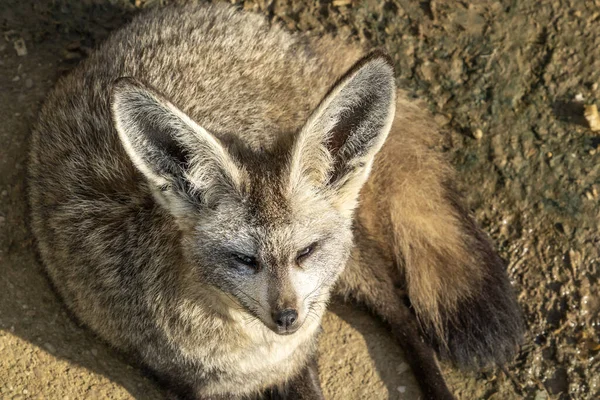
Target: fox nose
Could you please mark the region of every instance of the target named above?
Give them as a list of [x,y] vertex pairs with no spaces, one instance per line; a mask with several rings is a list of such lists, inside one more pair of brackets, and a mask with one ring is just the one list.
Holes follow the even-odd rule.
[[296,310],[292,309],[286,309],[282,311],[277,313],[273,313],[273,320],[275,321],[279,328],[287,330],[293,328],[298,318],[298,314]]

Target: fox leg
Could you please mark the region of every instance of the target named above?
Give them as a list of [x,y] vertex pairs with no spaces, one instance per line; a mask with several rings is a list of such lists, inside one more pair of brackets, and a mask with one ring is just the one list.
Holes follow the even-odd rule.
[[358,235],[355,249],[347,266],[336,287],[336,294],[343,296],[364,305],[387,324],[398,341],[426,399],[437,400],[449,400],[454,399],[444,380],[436,360],[434,352],[430,345],[422,339],[417,319],[404,303],[401,295],[395,285],[392,270],[397,269],[393,264],[393,260],[388,258],[378,249],[377,244],[368,239],[365,235]]

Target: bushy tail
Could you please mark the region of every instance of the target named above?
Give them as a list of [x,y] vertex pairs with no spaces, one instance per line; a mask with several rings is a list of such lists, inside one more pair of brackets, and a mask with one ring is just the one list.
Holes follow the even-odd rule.
[[436,127],[427,121],[431,120],[420,108],[409,102],[399,93],[396,119],[380,160],[373,171],[371,191],[384,205],[385,230],[392,233],[386,240],[394,253],[406,282],[406,289],[412,305],[426,333],[443,356],[462,366],[479,366],[494,362],[504,362],[512,356],[522,335],[523,330],[521,317],[502,260],[497,254],[486,234],[477,227],[452,185],[453,174],[446,161],[434,150]]

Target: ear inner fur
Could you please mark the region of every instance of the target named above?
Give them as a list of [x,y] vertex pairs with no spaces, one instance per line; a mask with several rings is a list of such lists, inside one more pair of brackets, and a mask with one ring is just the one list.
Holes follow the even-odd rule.
[[188,189],[206,198],[206,190],[225,184],[236,190],[241,188],[243,171],[238,167],[222,145],[209,133],[153,89],[132,78],[120,78],[114,82],[111,95],[112,115],[120,138],[128,154],[136,166],[154,185],[162,190],[169,187]]
[[394,69],[388,57],[378,52],[373,52],[357,62],[330,90],[313,113],[299,134],[293,150],[290,165],[290,188],[292,192],[305,185],[310,184],[329,190],[343,212],[350,212],[354,208],[357,195],[368,174],[375,155],[381,147],[389,131],[395,110],[394,102],[395,96]]

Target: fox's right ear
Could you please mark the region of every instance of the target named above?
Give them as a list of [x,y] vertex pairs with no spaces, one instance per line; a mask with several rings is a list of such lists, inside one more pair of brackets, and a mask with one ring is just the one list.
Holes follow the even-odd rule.
[[192,191],[195,198],[203,196],[208,189],[213,190],[217,186],[228,186],[232,188],[239,188],[241,171],[218,140],[154,90],[132,78],[121,78],[113,83],[111,102],[112,115],[116,129],[127,153],[135,165],[155,188],[163,192],[170,191],[182,195],[189,195]]

